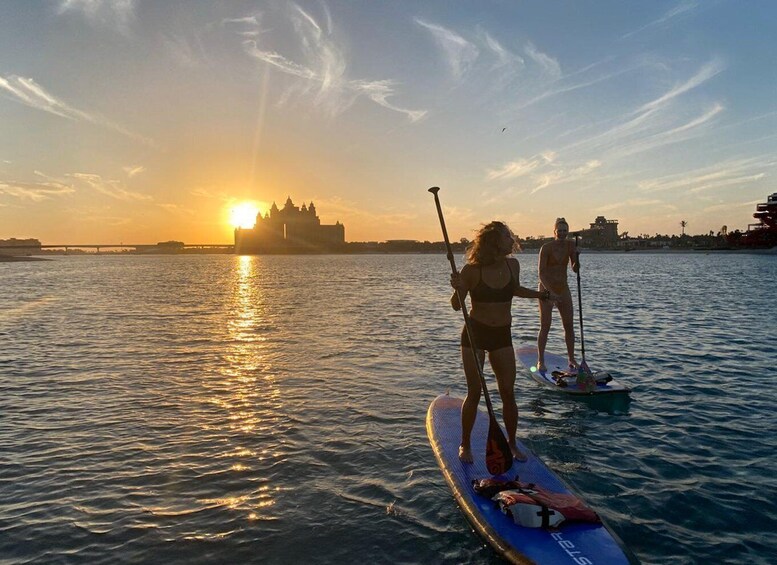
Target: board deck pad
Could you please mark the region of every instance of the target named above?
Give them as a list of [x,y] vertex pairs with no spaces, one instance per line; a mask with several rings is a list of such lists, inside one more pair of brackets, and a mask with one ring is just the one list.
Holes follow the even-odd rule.
[[516,357],[520,366],[528,371],[533,380],[549,388],[571,395],[595,395],[619,393],[624,394],[630,392],[629,388],[610,376],[609,379],[603,377],[609,376],[597,370],[596,366],[588,364],[595,377],[599,377],[596,386],[592,389],[579,385],[574,377],[564,377],[569,371],[566,357],[554,354],[546,351],[545,355],[546,371],[541,372],[536,369],[537,357],[537,350],[536,345],[521,345],[516,348]]
[[[442,395],[434,400],[428,409],[426,423],[428,437],[441,470],[459,506],[477,533],[485,539],[501,556],[513,563],[566,564],[604,564],[613,565],[630,562],[617,537],[603,524],[565,522],[557,529],[529,528],[515,524],[512,518],[502,513],[495,502],[475,492],[471,481],[491,477],[485,465],[485,447],[489,421],[487,413],[481,408],[478,412],[472,435],[473,464],[465,464],[458,459],[458,451],[461,435],[460,415],[463,399]],[[515,461],[508,472],[495,478],[514,479],[535,484],[553,492],[576,494],[519,440],[518,446],[528,457],[526,462]]]

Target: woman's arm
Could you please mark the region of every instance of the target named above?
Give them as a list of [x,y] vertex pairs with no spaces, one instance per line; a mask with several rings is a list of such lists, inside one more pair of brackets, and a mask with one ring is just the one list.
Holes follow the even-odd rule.
[[576,273],[579,271],[579,255],[577,247],[575,242],[569,240],[568,245],[568,252],[571,265],[572,271]]
[[543,291],[539,291],[520,286],[516,286],[514,292],[514,296],[526,298],[543,299],[545,300],[550,299],[558,299],[557,295],[548,290]]
[[537,298],[546,299],[551,297],[553,294],[548,291],[537,291],[521,286],[519,278],[520,274],[520,265],[516,258],[510,258],[508,264],[514,277],[513,295],[518,297],[529,298]]

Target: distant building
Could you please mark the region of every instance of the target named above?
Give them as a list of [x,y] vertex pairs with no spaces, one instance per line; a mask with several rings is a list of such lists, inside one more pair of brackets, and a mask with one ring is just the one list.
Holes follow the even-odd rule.
[[752,215],[759,222],[749,224],[746,232],[742,233],[738,231],[727,234],[727,240],[734,245],[747,248],[766,248],[777,247],[777,191],[768,197],[766,203],[758,203],[756,206],[756,212]]
[[594,222],[590,224],[590,229],[581,230],[580,234],[587,246],[594,247],[607,247],[617,245],[619,239],[618,230],[618,220],[608,220],[603,216],[598,216]]
[[289,196],[283,208],[279,209],[274,202],[269,212],[262,217],[261,213],[257,214],[256,222],[254,228],[235,228],[235,254],[303,253],[320,253],[342,251],[345,243],[345,227],[339,221],[333,225],[322,225],[312,201],[308,207],[303,203],[301,208],[294,205]]
[[0,254],[9,255],[22,255],[41,254],[41,242],[37,239],[32,238],[24,239],[11,238],[0,240]]

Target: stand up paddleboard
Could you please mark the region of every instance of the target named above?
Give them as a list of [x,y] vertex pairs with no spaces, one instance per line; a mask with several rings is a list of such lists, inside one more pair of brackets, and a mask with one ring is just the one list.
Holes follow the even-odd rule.
[[[555,529],[526,527],[516,524],[510,516],[504,514],[494,501],[475,492],[472,481],[491,477],[485,465],[485,446],[489,423],[488,415],[479,409],[472,434],[473,464],[464,464],[457,458],[461,434],[461,399],[444,395],[436,398],[429,407],[426,421],[427,433],[436,458],[460,508],[475,530],[503,557],[512,563],[612,565],[630,563],[620,541],[604,524],[565,522]],[[525,483],[532,483],[549,491],[560,493],[574,493],[524,445],[518,442],[519,449],[529,457],[526,462],[515,461],[509,472],[494,478],[517,479]]]
[[516,354],[518,361],[529,373],[532,379],[546,387],[566,394],[577,395],[628,394],[630,389],[605,372],[595,370],[591,368],[593,375],[597,382],[595,387],[578,384],[575,373],[569,371],[566,358],[546,351],[545,355],[546,371],[542,372],[538,371],[536,366],[537,360],[537,350],[536,345],[523,345],[516,348]]

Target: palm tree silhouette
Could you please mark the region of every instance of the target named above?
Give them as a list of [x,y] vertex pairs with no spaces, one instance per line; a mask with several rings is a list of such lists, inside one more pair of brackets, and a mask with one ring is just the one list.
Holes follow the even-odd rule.
[[685,228],[688,224],[688,222],[684,220],[683,219],[680,223],[680,225],[682,229],[682,234],[684,237],[684,230]]

